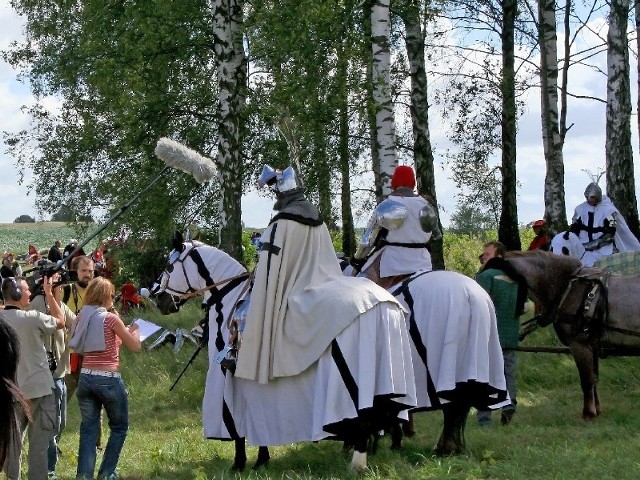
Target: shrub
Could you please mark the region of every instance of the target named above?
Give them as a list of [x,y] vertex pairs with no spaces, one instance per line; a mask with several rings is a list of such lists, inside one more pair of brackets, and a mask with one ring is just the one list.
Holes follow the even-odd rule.
[[21,215],[14,220],[14,223],[36,223],[36,220],[32,217],[28,215]]

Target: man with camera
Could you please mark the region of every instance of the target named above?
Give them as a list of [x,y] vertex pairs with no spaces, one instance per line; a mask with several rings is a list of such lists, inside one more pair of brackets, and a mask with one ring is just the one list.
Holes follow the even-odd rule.
[[[62,301],[62,290],[65,281],[70,281],[70,272],[62,271],[53,289],[54,297],[63,314],[64,320],[64,328],[55,330],[45,343],[45,348],[50,360],[50,369],[53,375],[57,425],[55,434],[50,440],[48,450],[48,466],[49,478],[55,478],[55,473],[59,452],[58,445],[60,436],[66,425],[67,413],[67,390],[65,382],[65,375],[70,373],[70,355],[67,343],[73,328],[76,316]],[[28,310],[35,310],[50,315],[49,305],[42,289],[38,288],[33,294]]]
[[8,480],[20,480],[22,448],[24,436],[28,432],[29,447],[28,458],[28,478],[41,480],[48,477],[47,457],[48,445],[56,430],[56,414],[53,378],[45,345],[52,333],[64,327],[64,317],[61,309],[53,294],[53,277],[42,276],[42,289],[51,315],[28,309],[31,293],[25,277],[9,277],[2,280],[1,291],[6,305],[0,316],[16,330],[20,342],[21,352],[17,367],[17,382],[19,387],[30,401],[32,418],[31,423],[22,408],[16,405],[15,414],[18,420],[19,431],[16,439],[10,444],[4,470]]
[[[62,302],[70,309],[73,314],[77,315],[84,305],[84,295],[89,282],[94,278],[94,262],[89,256],[81,255],[72,259],[69,266],[73,282],[64,286],[62,290]],[[76,389],[80,368],[78,354],[70,353],[70,375],[66,375],[67,399],[71,399]]]

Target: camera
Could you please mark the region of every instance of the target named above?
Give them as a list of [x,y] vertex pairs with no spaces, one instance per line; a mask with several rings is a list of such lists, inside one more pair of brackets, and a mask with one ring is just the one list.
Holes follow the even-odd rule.
[[36,267],[24,273],[26,274],[33,273],[30,275],[25,277],[30,290],[32,299],[37,295],[42,293],[42,282],[44,277],[51,277],[58,272],[59,276],[59,280],[53,285],[57,286],[78,281],[77,272],[68,270],[64,267],[45,259],[44,259],[37,262]]

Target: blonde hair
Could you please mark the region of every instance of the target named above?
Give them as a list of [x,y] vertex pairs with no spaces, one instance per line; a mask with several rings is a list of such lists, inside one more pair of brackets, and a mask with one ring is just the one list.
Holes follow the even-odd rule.
[[115,293],[115,288],[111,281],[103,277],[96,277],[90,281],[87,287],[84,298],[84,304],[87,305],[102,306],[106,300],[111,299]]

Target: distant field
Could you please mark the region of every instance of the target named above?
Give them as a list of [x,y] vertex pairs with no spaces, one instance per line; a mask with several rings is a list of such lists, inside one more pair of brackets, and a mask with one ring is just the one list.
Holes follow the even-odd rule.
[[[82,242],[84,237],[63,222],[38,222],[24,224],[8,223],[0,224],[0,248],[3,252],[8,251],[19,255],[27,253],[29,244],[33,244],[38,250],[49,249],[58,238],[64,247],[72,237]],[[96,239],[89,244],[90,248],[94,248],[97,243]]]

